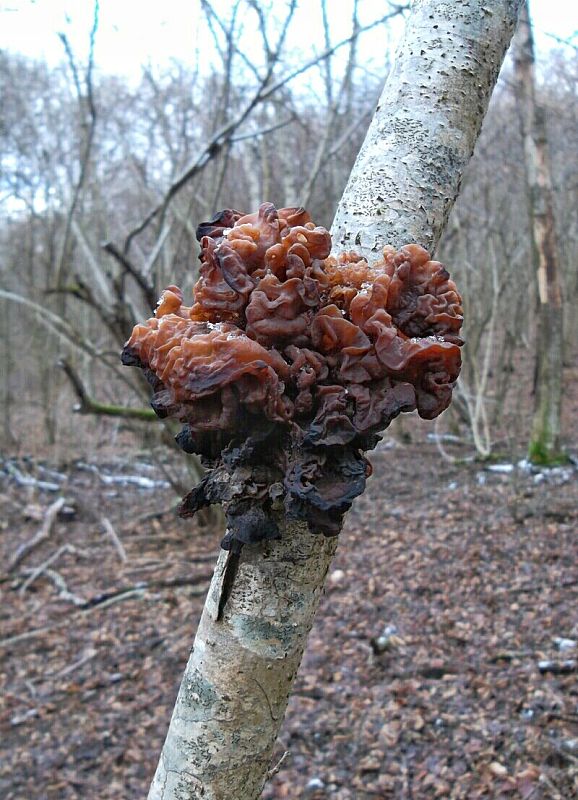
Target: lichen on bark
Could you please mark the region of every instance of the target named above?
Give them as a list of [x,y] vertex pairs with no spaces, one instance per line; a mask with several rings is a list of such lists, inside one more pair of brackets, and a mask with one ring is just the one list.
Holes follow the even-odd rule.
[[258,797],[267,775],[277,734],[322,590],[323,582],[338,540],[312,536],[303,523],[287,523],[280,517],[285,536],[281,540],[243,549],[234,584],[222,616],[217,624],[219,603],[229,554],[221,552],[174,710],[169,733],[149,795],[149,800],[221,800]]

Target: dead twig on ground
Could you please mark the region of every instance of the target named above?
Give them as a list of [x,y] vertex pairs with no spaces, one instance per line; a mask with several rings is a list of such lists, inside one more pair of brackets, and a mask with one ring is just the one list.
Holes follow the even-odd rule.
[[90,614],[95,611],[104,609],[114,604],[137,596],[143,597],[145,589],[135,589],[102,601],[89,607],[79,608],[77,612],[73,612],[70,616],[53,624],[12,636],[0,641],[0,648],[9,647],[24,641],[38,637],[69,625],[75,620],[82,616]]
[[0,648],[5,648],[37,637],[69,625],[73,621],[98,610],[102,610],[114,604],[137,597],[142,598],[148,589],[164,589],[177,588],[183,586],[196,585],[204,581],[200,587],[190,592],[191,597],[205,595],[212,575],[202,575],[200,576],[186,577],[139,583],[116,591],[99,595],[86,601],[83,607],[80,607],[66,618],[53,624],[12,636],[0,641]]
[[122,543],[111,522],[107,517],[103,516],[101,519],[101,523],[105,531],[105,533],[111,540],[116,550],[122,563],[127,563],[127,556],[126,551]]
[[[84,598],[71,592],[61,574],[43,565],[42,569],[38,568],[26,568],[23,573],[31,575],[22,585],[20,589],[21,595],[29,587],[32,582],[42,575],[45,575],[55,586],[58,590],[58,596],[59,598],[72,603],[76,606],[84,606],[86,602]],[[60,548],[55,555],[59,555],[64,548]],[[68,550],[70,546],[64,546]]]
[[[214,563],[216,556],[219,554],[214,552],[209,554],[204,554],[197,556],[193,556],[183,560],[176,561],[173,559],[164,560],[156,559],[143,561],[139,564],[133,562],[133,566],[124,570],[122,574],[127,575],[140,572],[149,571],[158,571],[174,567],[178,564],[184,567],[200,563]],[[143,537],[144,540],[152,537]]]
[[97,650],[91,648],[80,658],[70,664],[66,667],[55,673],[45,676],[48,678],[57,679],[62,678],[70,674],[94,658],[97,654]]
[[28,487],[33,487],[43,491],[55,492],[60,490],[60,485],[57,483],[38,480],[28,475],[23,474],[14,464],[7,460],[2,466],[4,472],[14,479],[19,486]]
[[54,523],[59,512],[65,504],[65,497],[60,497],[53,503],[48,508],[41,527],[37,534],[29,541],[19,546],[8,567],[8,573],[13,572],[16,568],[33,550],[50,537]]
[[36,567],[24,571],[30,573],[29,577],[21,584],[19,591],[20,595],[23,596],[27,589],[35,582],[37,578],[44,574],[49,567],[64,553],[68,553],[75,554],[79,553],[78,549],[68,543],[60,547],[46,560]]
[[111,599],[136,591],[145,591],[151,589],[176,588],[186,586],[194,586],[202,583],[207,584],[212,579],[212,573],[188,577],[179,577],[167,579],[147,581],[142,581],[130,586],[121,588],[95,596],[87,601],[86,607],[93,607],[104,603]]

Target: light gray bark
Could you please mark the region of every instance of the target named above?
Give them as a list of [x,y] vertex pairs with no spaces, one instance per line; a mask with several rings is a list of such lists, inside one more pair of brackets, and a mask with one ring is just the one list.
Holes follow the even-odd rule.
[[[228,555],[221,553],[160,760],[148,800],[256,800],[267,776],[273,746],[337,541],[311,535],[303,525],[281,522],[283,540],[244,548],[222,619],[217,618]],[[386,243],[399,245],[412,241],[434,248],[459,188],[461,176],[473,149],[498,71],[515,25],[519,3],[514,0],[436,2],[417,0],[398,54],[399,62],[390,76],[377,113],[341,203],[332,231],[337,248],[357,249],[375,257]]]
[[322,590],[324,579],[336,548],[337,540],[311,534],[303,523],[288,523],[282,530],[283,540],[243,548],[237,573],[221,619],[217,619],[228,555],[221,551],[191,654],[180,689],[160,761],[149,794],[149,800],[242,800],[259,797],[270,766],[272,751]]
[[375,261],[386,243],[398,247],[411,242],[419,243],[433,254],[459,190],[462,174],[472,154],[496,79],[515,27],[520,0],[416,0],[373,119],[335,216],[332,231],[335,250],[354,250]]

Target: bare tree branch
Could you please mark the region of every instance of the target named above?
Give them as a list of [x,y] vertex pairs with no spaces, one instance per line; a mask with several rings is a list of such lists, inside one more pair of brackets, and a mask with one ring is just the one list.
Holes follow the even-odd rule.
[[43,542],[47,540],[50,536],[58,514],[65,503],[65,497],[60,497],[48,508],[41,526],[39,530],[31,540],[20,545],[11,560],[8,566],[8,573],[13,572],[26,557]]
[[61,33],[60,36],[66,51],[76,87],[78,100],[80,108],[86,103],[88,111],[88,121],[84,120],[82,124],[86,131],[86,137],[83,151],[80,161],[80,171],[77,183],[74,189],[71,203],[67,215],[60,253],[56,267],[56,286],[60,285],[65,275],[68,250],[73,219],[87,175],[96,126],[97,116],[93,90],[92,75],[94,60],[94,45],[99,22],[99,0],[94,0],[93,15],[93,22],[89,37],[89,53],[85,76],[86,98],[83,97],[78,71],[70,44],[65,34]]
[[289,24],[295,8],[295,1],[292,0],[274,54],[266,74],[251,98],[236,116],[214,133],[195,160],[168,189],[162,201],[155,206],[138,225],[129,232],[124,241],[123,252],[128,253],[133,239],[145,230],[151,222],[160,215],[162,216],[173,199],[190,180],[201,172],[222,150],[226,143],[230,141],[233,134],[245,121],[256,107],[270,97],[295,78],[331,56],[341,48],[360,35],[382,24],[406,10],[407,6],[396,6],[392,11],[369,24],[360,28],[350,36],[324,51],[278,81],[271,83],[274,68],[280,56],[280,49],[283,45]]
[[74,412],[82,414],[91,414],[103,416],[132,419],[142,421],[149,421],[157,419],[155,412],[149,408],[132,408],[102,403],[93,399],[89,396],[83,383],[79,376],[69,362],[64,359],[60,359],[58,365],[63,371],[69,380],[79,403],[74,408]]
[[152,310],[156,307],[157,297],[154,286],[132,263],[125,252],[121,252],[113,242],[107,242],[102,245],[104,250],[114,257],[126,273],[130,274],[136,282],[142,291],[147,303]]

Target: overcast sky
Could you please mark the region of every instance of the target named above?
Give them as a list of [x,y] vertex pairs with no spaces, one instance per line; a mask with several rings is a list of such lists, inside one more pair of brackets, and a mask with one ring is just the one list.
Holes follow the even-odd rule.
[[[199,38],[200,1],[196,0],[100,0],[100,20],[95,52],[97,68],[105,72],[136,78],[140,73],[140,66],[147,63],[163,65],[173,58],[192,63],[196,49],[206,47]],[[67,33],[77,54],[82,55],[87,43],[93,8],[92,0],[0,0],[0,48],[19,52],[54,63],[63,57],[63,49],[57,35],[60,30]],[[574,0],[531,0],[537,46],[541,53],[557,44],[548,34],[566,39],[578,31],[578,2]],[[299,39],[290,42],[293,48],[303,47],[310,56],[313,47],[323,48],[320,26],[319,4],[317,0],[299,0],[299,15],[294,26]],[[328,0],[335,42],[347,35],[350,15],[347,10],[351,0]],[[361,5],[365,22],[383,15],[386,4],[380,0],[366,0]],[[232,3],[214,0],[214,6],[230,9]],[[277,0],[272,8],[283,8],[284,4]],[[253,22],[248,18],[244,24],[252,30]]]

